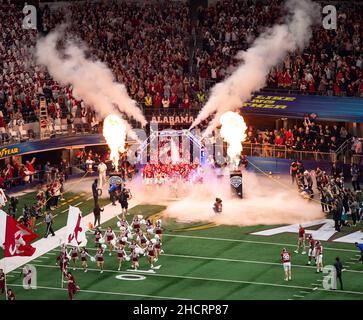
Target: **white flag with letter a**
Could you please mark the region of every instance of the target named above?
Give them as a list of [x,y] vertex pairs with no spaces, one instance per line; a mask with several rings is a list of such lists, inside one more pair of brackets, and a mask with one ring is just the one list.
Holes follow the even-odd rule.
[[86,229],[83,223],[82,214],[79,208],[77,207],[70,206],[68,211],[67,230],[65,242],[65,244],[73,246],[80,247],[86,246],[87,242],[86,231]]

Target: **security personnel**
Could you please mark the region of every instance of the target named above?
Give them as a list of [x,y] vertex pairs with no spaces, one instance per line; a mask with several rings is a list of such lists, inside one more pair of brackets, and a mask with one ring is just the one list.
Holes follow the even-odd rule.
[[298,170],[298,165],[297,161],[294,160],[291,164],[290,167],[290,176],[291,174],[292,183],[296,182],[296,178]]
[[98,196],[99,198],[98,191],[98,179],[95,179],[93,184],[92,185],[92,192],[94,200],[95,206],[97,205],[98,201]]
[[55,234],[53,228],[53,217],[50,211],[47,211],[45,217],[45,222],[47,226],[46,231],[46,233],[44,237],[47,238],[50,232],[53,235],[51,236],[55,236]]
[[152,107],[153,103],[153,101],[152,97],[148,92],[144,100],[145,107]]
[[112,201],[112,205],[115,206],[116,206],[117,192],[118,186],[114,184],[112,185],[111,185],[108,191],[110,196],[110,200]]
[[336,261],[334,265],[336,272],[336,277],[338,281],[339,279],[340,285],[340,289],[343,290],[342,274],[343,266],[341,262],[340,263],[340,258],[338,257],[336,257]]

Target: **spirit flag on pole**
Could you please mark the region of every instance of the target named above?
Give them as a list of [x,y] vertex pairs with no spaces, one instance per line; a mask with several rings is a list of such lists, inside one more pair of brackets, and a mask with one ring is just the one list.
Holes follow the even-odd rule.
[[0,207],[5,206],[7,201],[7,198],[3,190],[3,189],[0,188]]
[[0,210],[0,244],[4,249],[4,257],[21,256],[32,256],[36,250],[30,243],[39,236],[34,232],[17,221],[10,216],[5,213],[4,211]]
[[70,206],[68,211],[67,230],[65,238],[65,244],[78,247],[82,247],[86,246],[87,242],[86,233],[86,228],[84,225],[81,212],[79,208],[77,207]]

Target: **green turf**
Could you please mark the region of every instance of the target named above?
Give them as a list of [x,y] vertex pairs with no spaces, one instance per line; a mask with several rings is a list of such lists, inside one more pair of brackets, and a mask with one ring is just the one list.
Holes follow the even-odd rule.
[[[306,266],[307,256],[293,253],[292,261],[293,281],[285,282],[283,278],[283,270],[279,260],[282,246],[286,246],[292,253],[295,248],[297,235],[288,233],[267,237],[253,235],[249,233],[271,227],[262,226],[246,227],[221,226],[195,231],[188,231],[184,228],[203,225],[203,223],[179,224],[171,219],[163,219],[163,223],[166,228],[163,243],[165,254],[161,255],[157,264],[162,266],[155,274],[137,273],[146,277],[146,280],[134,281],[117,280],[116,275],[135,273],[127,271],[131,266],[131,262],[124,262],[121,272],[117,272],[117,259],[114,253],[111,257],[105,254],[105,272],[100,274],[95,263],[89,261],[89,271],[85,273],[79,269],[72,271],[81,290],[74,298],[79,299],[105,300],[116,299],[162,299],[169,298],[202,299],[337,299],[363,299],[363,265],[357,262],[357,253],[353,245],[333,242],[325,243],[324,264],[332,264],[338,254],[346,267],[348,261],[354,263],[349,265],[349,270],[343,274],[345,292],[335,291],[325,291],[322,286],[323,274],[317,274],[314,266]],[[68,299],[67,290],[61,288],[61,275],[55,260],[59,248],[31,262],[38,270],[38,290],[26,290],[21,287],[20,267],[9,274],[8,283],[15,291],[17,299]],[[153,215],[161,212],[166,208],[155,204],[143,204],[130,209],[130,217],[134,214]],[[84,215],[92,210],[92,200],[86,200],[80,207]],[[56,228],[65,225],[67,212],[56,217]],[[146,257],[140,257],[140,270],[150,270]],[[92,234],[88,234],[88,247],[91,253],[95,253]],[[109,226],[117,228],[115,218],[103,224],[102,228]],[[74,203],[81,202],[83,198],[78,198]],[[66,205],[57,210],[62,212]],[[84,195],[85,200],[90,195]]]

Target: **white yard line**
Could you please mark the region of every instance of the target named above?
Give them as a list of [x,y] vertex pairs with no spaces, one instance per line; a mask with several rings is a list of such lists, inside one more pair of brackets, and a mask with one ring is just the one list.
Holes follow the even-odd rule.
[[[189,300],[191,299],[172,297],[159,296],[149,295],[128,293],[116,292],[99,291],[91,290],[83,290],[82,287],[79,293],[85,292],[86,293],[106,294],[110,295],[131,296],[138,297],[153,298],[160,299],[185,300]],[[37,286],[37,289],[55,290],[62,291],[68,291],[68,289],[62,288],[51,287]],[[20,287],[24,286],[23,285],[15,284],[11,284],[11,286]]]
[[[49,252],[58,247],[65,237],[67,230],[66,225],[64,227],[60,229],[55,231],[55,236],[47,239],[43,238],[31,244],[36,248],[35,253],[30,257],[24,257],[20,256],[0,259],[0,268],[4,269],[5,272],[8,273],[29,262],[36,259],[44,254]],[[104,211],[101,217],[101,224],[106,222],[114,218],[119,212],[115,210],[115,207],[110,204],[104,207]],[[93,212],[83,217],[83,221],[86,226],[88,223],[93,222],[94,218]],[[136,206],[138,203],[134,200],[130,200],[130,207]]]
[[[260,244],[273,245],[277,245],[282,247],[287,246],[292,247],[296,247],[296,245],[292,244],[280,243],[270,242],[260,241],[244,240],[238,239],[218,238],[199,236],[181,235],[171,234],[164,234],[164,236],[171,237],[176,237],[194,239],[210,240],[221,241],[237,242],[246,243]],[[344,249],[327,247],[324,246],[324,249],[327,250],[339,251],[348,252],[357,252],[357,250]]]
[[293,295],[294,297],[303,298],[305,297],[302,295]]
[[[287,288],[303,289],[307,290],[311,290],[311,287],[288,285],[280,284],[263,282],[259,282],[239,280],[224,279],[212,278],[199,277],[174,275],[166,274],[156,274],[150,273],[149,276],[171,278],[184,279],[189,280],[206,281],[215,282],[230,283],[245,284],[249,284],[263,286],[267,286]],[[335,293],[345,293],[363,295],[363,292],[349,291],[344,291],[340,290],[338,291],[334,291],[318,288],[317,290],[321,291],[325,291]],[[55,266],[34,264],[34,266],[38,267],[51,268],[55,268],[59,269],[59,266]],[[112,270],[108,270],[104,269],[103,271],[107,273],[119,273],[123,271]],[[88,271],[100,272],[98,269],[88,268]],[[84,270],[81,268],[76,268],[76,270]],[[140,270],[140,274],[144,272],[144,270]],[[133,270],[132,273],[139,273]],[[315,283],[311,285],[317,286]]]
[[[266,265],[281,266],[282,264],[281,263],[269,262],[265,261],[247,260],[235,259],[225,258],[198,256],[187,255],[173,254],[164,253],[159,255],[162,256],[160,257],[164,256],[180,258],[205,260],[218,261],[232,262],[241,263],[259,264]],[[311,266],[303,265],[292,264],[292,267],[315,269],[315,266]],[[363,271],[353,270],[346,270],[347,272],[358,273],[363,273]],[[94,248],[90,247],[92,248],[87,248],[87,250],[92,251],[97,251],[97,248]],[[319,281],[323,281],[321,280],[316,280]]]
[[76,207],[84,203],[82,202],[78,203],[73,206]]

